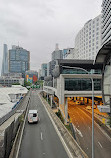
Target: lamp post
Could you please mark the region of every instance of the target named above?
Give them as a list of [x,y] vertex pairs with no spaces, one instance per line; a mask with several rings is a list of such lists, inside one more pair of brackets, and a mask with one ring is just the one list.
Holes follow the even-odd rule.
[[[94,85],[93,78],[94,77],[90,76],[92,83],[92,158],[94,158]],[[72,69],[76,69],[85,71],[87,74],[91,75],[86,69],[78,67],[62,66],[63,67]]]

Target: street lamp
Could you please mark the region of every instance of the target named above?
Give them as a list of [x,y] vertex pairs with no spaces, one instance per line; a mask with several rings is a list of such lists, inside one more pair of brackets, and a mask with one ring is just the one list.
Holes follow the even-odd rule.
[[[92,158],[94,158],[94,85],[93,78],[94,77],[90,76],[92,83]],[[62,66],[63,67],[73,69],[83,70],[84,71],[90,75],[91,75],[86,69],[78,67]]]

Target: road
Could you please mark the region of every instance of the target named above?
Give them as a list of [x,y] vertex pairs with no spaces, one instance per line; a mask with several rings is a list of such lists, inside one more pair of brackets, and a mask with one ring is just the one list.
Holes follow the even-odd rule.
[[[77,141],[82,148],[90,158],[91,158],[91,147],[92,129],[92,122],[91,117],[86,114],[82,109],[82,106],[80,105],[69,105],[68,108],[68,112],[71,118],[73,124],[74,124],[76,131],[76,133]],[[95,158],[111,158],[111,140],[107,138],[107,137],[100,129],[96,123],[94,125],[94,134],[95,140],[94,138],[95,152]]]
[[68,156],[57,134],[45,109],[36,91],[32,91],[31,99],[31,103],[30,104],[29,109],[38,109],[39,116],[40,120],[38,123],[39,124],[28,124],[27,120],[26,123],[23,136],[20,150],[19,154],[19,158],[68,158]]

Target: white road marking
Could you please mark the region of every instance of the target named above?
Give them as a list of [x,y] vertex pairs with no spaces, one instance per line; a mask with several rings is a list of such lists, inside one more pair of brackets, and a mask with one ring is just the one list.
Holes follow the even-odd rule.
[[41,131],[41,140],[43,140],[43,136]]
[[76,128],[76,130],[81,137],[83,137],[82,133],[81,132],[81,131]]
[[101,148],[103,148],[100,142],[98,140],[98,144],[99,144]]
[[39,120],[40,122],[40,117]]
[[60,133],[60,132],[57,128],[57,127],[50,114],[45,106],[45,105],[40,96],[41,95],[38,95],[42,103],[41,106],[43,104],[44,107],[53,125],[62,143],[69,157],[69,158],[73,158],[72,154],[66,144],[63,138]]

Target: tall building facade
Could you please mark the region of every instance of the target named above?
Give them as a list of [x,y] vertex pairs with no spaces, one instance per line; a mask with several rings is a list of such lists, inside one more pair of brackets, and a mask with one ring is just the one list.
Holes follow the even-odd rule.
[[47,63],[43,63],[41,66],[41,77],[43,77],[47,76]]
[[6,44],[4,44],[3,53],[2,67],[1,74],[3,76],[8,73],[8,49]]
[[63,59],[63,54],[62,50],[59,50],[58,44],[56,44],[55,51],[52,52],[52,60]]
[[12,46],[12,49],[9,50],[9,72],[14,73],[22,73],[24,78],[25,72],[26,71],[30,69],[30,52],[25,49],[21,48],[23,47],[16,46]]
[[90,59],[94,60],[98,51],[101,47],[102,43],[102,34],[101,19],[101,15],[100,15],[96,17],[95,18],[90,20],[86,23],[85,24],[83,28],[79,31],[75,39],[75,51],[76,49],[75,59]]
[[102,44],[103,44],[109,41],[110,39],[111,41],[111,0],[103,0],[102,5]]

